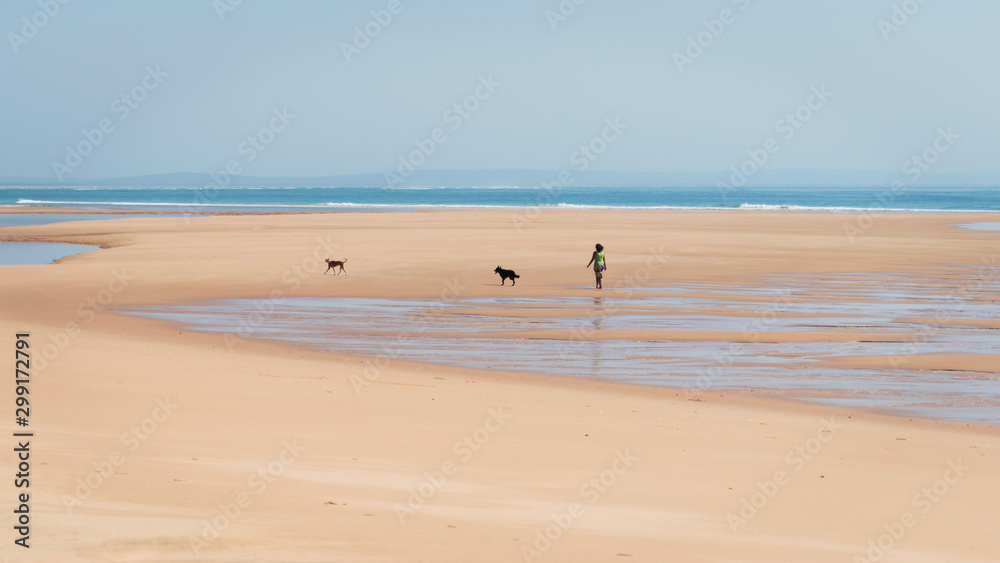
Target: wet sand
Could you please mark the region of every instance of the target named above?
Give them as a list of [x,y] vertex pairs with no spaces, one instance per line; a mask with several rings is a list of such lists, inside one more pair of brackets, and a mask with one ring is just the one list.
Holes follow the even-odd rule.
[[[483,211],[130,219],[2,228],[1,238],[91,244],[105,249],[63,258],[53,265],[3,266],[1,323],[8,335],[27,330],[38,357],[32,377],[32,557],[46,561],[335,560],[412,561],[846,561],[990,561],[1000,549],[992,524],[999,497],[1000,432],[996,427],[887,416],[857,408],[825,407],[709,388],[694,398],[680,389],[422,364],[395,357],[368,359],[255,340],[251,315],[247,333],[236,338],[179,329],[167,322],[111,313],[110,308],[184,303],[201,299],[316,297],[418,298],[432,300],[515,295],[540,298],[597,295],[586,262],[595,241],[606,245],[609,263],[605,287],[727,284],[743,294],[773,275],[902,275],[942,289],[978,267],[981,276],[997,277],[997,234],[958,228],[957,224],[995,220],[994,214],[904,214],[879,216],[862,234],[844,232],[862,218],[853,215],[751,212],[531,211]],[[934,358],[934,369],[976,370],[981,359],[959,354]],[[348,259],[346,276],[323,275],[318,258]],[[498,287],[496,264],[521,273],[517,287]]]
[[[990,283],[973,271],[949,280],[968,289],[963,293],[916,285],[901,277],[880,276],[876,281],[856,279],[850,287],[818,277],[812,279],[771,277],[745,301],[729,286],[673,284],[669,293],[607,288],[600,296],[524,297],[509,293],[502,297],[438,300],[335,297],[291,297],[278,302],[253,299],[200,301],[182,305],[130,307],[116,310],[172,322],[179,328],[238,335],[252,329],[254,337],[378,359],[400,358],[461,367],[592,378],[613,381],[688,388],[692,394],[714,389],[730,389],[853,406],[876,407],[897,414],[1000,425],[1000,340],[992,329],[975,322],[1000,319],[1000,304],[988,300],[1000,291],[1000,281]],[[899,319],[907,315],[935,315],[948,310],[970,316],[965,324],[939,323],[934,319]],[[976,361],[954,362],[962,354],[976,357]],[[945,363],[927,364],[927,358],[944,357]]]

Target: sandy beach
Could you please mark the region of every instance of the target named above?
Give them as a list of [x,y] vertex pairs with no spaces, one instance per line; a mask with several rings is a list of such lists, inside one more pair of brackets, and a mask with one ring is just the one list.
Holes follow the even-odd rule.
[[[795,212],[500,209],[488,210],[128,218],[0,228],[0,239],[81,243],[103,247],[45,265],[3,266],[1,322],[9,351],[18,332],[31,333],[31,553],[7,542],[2,552],[13,561],[432,561],[436,562],[595,561],[809,561],[988,562],[1000,553],[994,518],[1000,499],[1000,428],[770,398],[704,386],[697,389],[628,385],[588,379],[432,365],[397,357],[367,358],[254,339],[253,328],[236,336],[183,330],[169,323],[114,312],[122,308],[229,298],[348,297],[445,299],[518,295],[545,298],[598,295],[586,264],[595,241],[608,248],[607,289],[711,282],[738,293],[789,276],[895,275],[955,293],[970,276],[1000,278],[998,233],[958,228],[960,224],[995,220],[995,214],[898,213],[875,216]],[[996,354],[914,354],[910,366],[967,372],[989,378],[1000,363]],[[497,264],[521,274],[516,287],[499,287]],[[323,258],[347,259],[347,275],[324,274]],[[883,367],[887,357],[852,357],[844,364]],[[955,313],[940,322],[996,327]],[[13,506],[18,491],[8,479],[4,506]],[[672,339],[732,338],[674,332]],[[2,421],[8,435],[19,430],[10,415]],[[849,334],[862,341],[868,333],[861,326]]]

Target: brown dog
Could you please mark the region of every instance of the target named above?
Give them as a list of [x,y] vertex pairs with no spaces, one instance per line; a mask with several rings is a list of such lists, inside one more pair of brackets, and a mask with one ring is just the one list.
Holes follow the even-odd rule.
[[335,275],[339,275],[339,272],[335,268],[339,267],[341,272],[346,274],[346,270],[344,269],[344,265],[348,259],[342,261],[338,261],[326,259],[325,261],[328,265],[328,269],[324,273],[324,274],[334,268]]

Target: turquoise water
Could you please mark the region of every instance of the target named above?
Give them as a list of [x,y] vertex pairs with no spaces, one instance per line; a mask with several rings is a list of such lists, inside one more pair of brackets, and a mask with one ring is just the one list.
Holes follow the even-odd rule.
[[212,189],[179,187],[145,187],[53,186],[49,187],[0,187],[0,205],[36,205],[147,210],[273,210],[298,211],[399,210],[438,208],[552,206],[574,208],[662,208],[699,209],[712,208],[760,210],[819,210],[842,212],[875,209],[899,211],[934,210],[959,211],[1000,211],[1000,200],[996,188],[909,188],[887,199],[886,189],[860,188],[746,188],[726,193],[714,188],[555,187],[515,186],[488,188],[447,188],[443,187],[405,188],[346,188],[279,186],[269,187]]

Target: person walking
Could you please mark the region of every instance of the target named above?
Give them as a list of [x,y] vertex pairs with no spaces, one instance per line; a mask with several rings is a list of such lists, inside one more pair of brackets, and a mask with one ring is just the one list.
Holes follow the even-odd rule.
[[606,258],[604,254],[604,247],[599,243],[598,243],[590,261],[586,267],[590,267],[593,264],[596,280],[596,289],[602,289],[602,272],[607,269],[607,265]]

